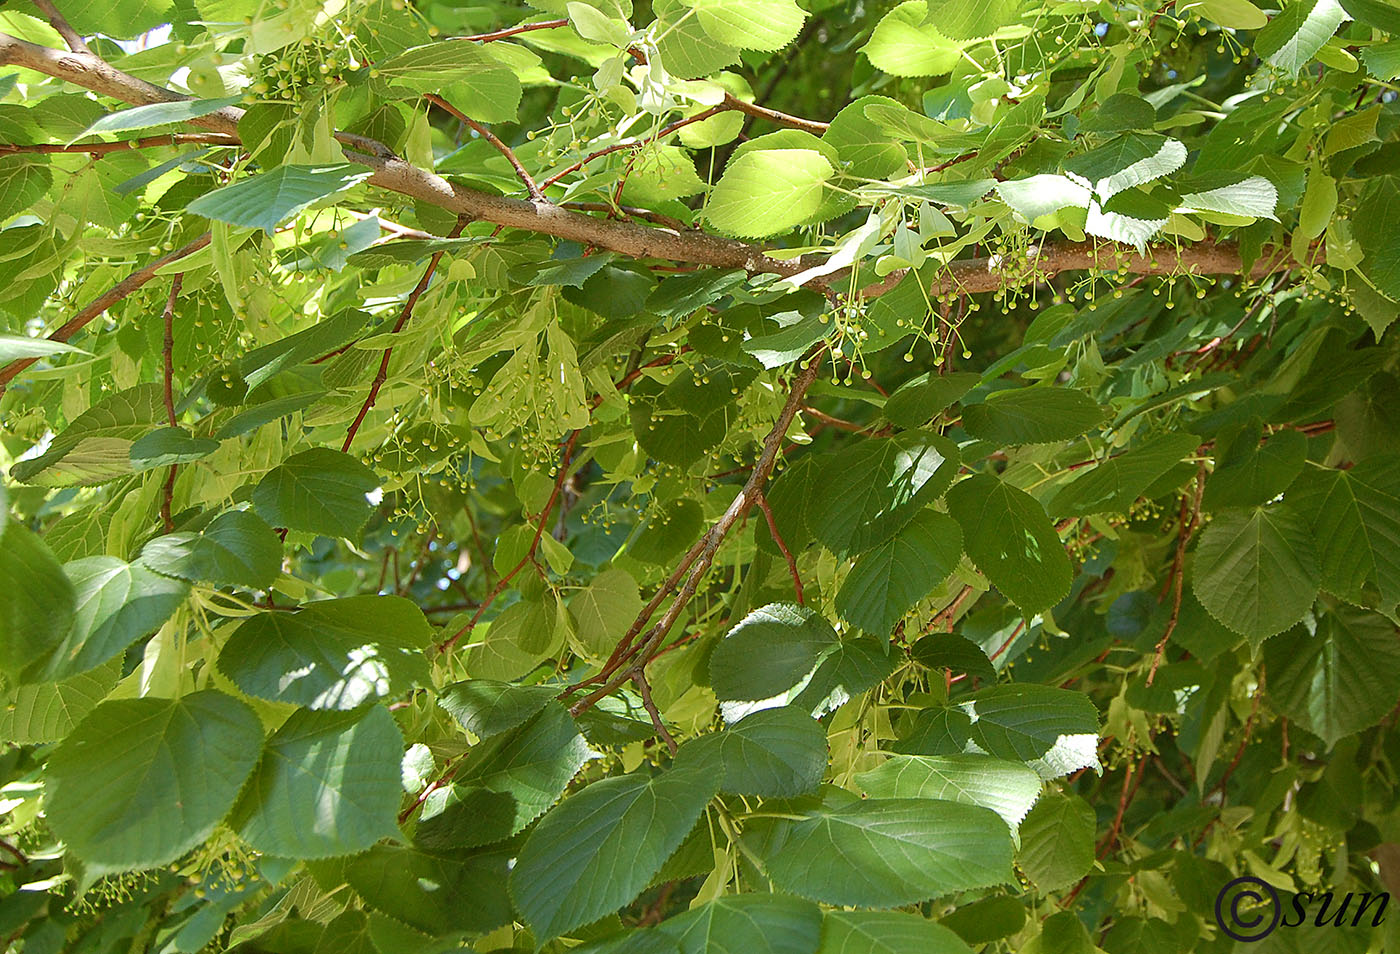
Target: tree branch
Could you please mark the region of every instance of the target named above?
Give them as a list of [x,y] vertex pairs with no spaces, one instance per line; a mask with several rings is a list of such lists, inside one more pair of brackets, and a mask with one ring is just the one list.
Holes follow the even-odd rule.
[[541,30],[559,28],[567,26],[569,22],[567,18],[552,20],[520,25],[510,28],[488,33],[456,38],[453,40],[460,41],[473,41],[485,43],[503,39],[523,33]]
[[1194,494],[1182,496],[1180,512],[1180,531],[1169,578],[1173,596],[1172,609],[1163,634],[1156,644],[1152,661],[1146,680],[1146,685],[1151,687],[1168,641],[1175,631],[1179,618],[1183,594],[1184,572],[1183,566],[1188,543],[1199,519],[1206,475],[1206,466],[1203,460],[1199,465],[1196,478]]
[[[65,342],[90,322],[104,313],[107,309],[136,291],[155,278],[158,270],[167,265],[197,252],[209,244],[211,235],[207,232],[185,246],[149,263],[131,274],[79,311],[74,317],[48,336],[47,340]],[[37,362],[39,358],[26,358],[13,361],[0,369],[0,397],[4,394],[9,383],[27,368]]]
[[796,598],[799,605],[805,605],[805,598],[803,586],[799,575],[794,557],[778,529],[773,513],[765,495],[761,492],[757,495],[756,502],[762,511],[767,523],[771,536],[778,547],[786,562],[793,582]]
[[525,187],[532,201],[547,202],[539,186],[520,162],[511,148],[487,128],[469,117],[442,97],[435,94],[426,94],[424,98],[429,102],[443,109],[468,126],[494,147],[506,158]]
[[826,122],[811,120],[791,115],[753,103],[743,101],[729,93],[726,93],[723,105],[730,109],[739,111],[755,118],[760,118],[774,123],[808,132],[818,136],[826,132],[830,124]]
[[35,5],[60,35],[73,52],[91,54],[91,51],[85,41],[58,10],[50,0],[34,0]]
[[[824,346],[819,346],[804,358],[806,363],[792,381],[786,401],[764,443],[751,475],[724,513],[688,552],[682,563],[643,610],[599,673],[565,691],[565,696],[587,685],[601,683],[598,688],[572,706],[570,713],[579,714],[632,678],[633,673],[641,670],[660,647],[671,627],[695,593],[729,531],[755,505],[772,470],[783,441],[808,389],[815,380],[825,357]],[[635,646],[632,642],[655,610],[676,585],[683,573],[686,580],[661,619]]]
[[[553,205],[498,196],[460,186],[397,158],[386,146],[363,137],[337,132],[337,140],[350,146],[345,158],[374,170],[367,183],[473,218],[609,250],[634,259],[659,259],[789,277],[819,262],[821,258],[781,259],[772,257],[766,247],[694,231],[681,232],[589,216]],[[1134,274],[1241,274],[1242,264],[1235,245],[1205,241],[1181,250],[1162,246],[1144,254],[1115,243],[1069,243],[1038,246],[1027,261],[1014,268],[1000,258],[972,258],[949,263],[929,290],[930,294],[976,293],[1045,280],[1061,271],[1120,268]],[[0,63],[22,66],[135,105],[191,99],[125,73],[93,55],[55,50],[0,33]],[[235,137],[243,109],[228,107],[190,121],[203,128]],[[1287,250],[1276,249],[1258,259],[1249,274],[1254,279],[1292,266]],[[862,297],[872,298],[895,284],[900,274],[896,273],[862,291]],[[824,288],[845,276],[837,274],[812,281],[812,286]],[[665,128],[700,120],[702,113]],[[540,184],[546,188],[557,176]]]
[[[380,365],[371,385],[368,396],[348,429],[342,448],[342,453],[348,453],[358,430],[368,413],[372,408],[383,385],[387,381],[389,365],[393,349],[391,345],[383,350]],[[433,253],[418,283],[410,293],[391,331],[391,335],[397,335],[408,322],[419,299],[428,286],[444,252]],[[451,239],[459,237],[468,221],[465,217],[460,217],[447,237]]]

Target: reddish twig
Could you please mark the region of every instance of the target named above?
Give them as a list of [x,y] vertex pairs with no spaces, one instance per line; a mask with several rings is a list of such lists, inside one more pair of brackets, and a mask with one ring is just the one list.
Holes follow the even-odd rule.
[[[1146,684],[1150,686],[1163,656],[1166,644],[1174,632],[1179,618],[1183,592],[1184,574],[1183,569],[1186,549],[1194,529],[1199,519],[1205,480],[1205,464],[1203,460],[1198,467],[1194,494],[1190,497],[1183,495],[1181,504],[1180,523],[1181,528],[1170,573],[1170,580],[1173,596],[1173,606],[1163,634],[1156,645]],[[1188,513],[1188,499],[1191,507]]]
[[652,698],[650,688],[644,673],[644,669],[638,668],[632,675],[632,680],[638,689],[643,705],[659,735],[663,740],[672,756],[677,753],[678,747],[676,742],[666,727]]
[[1141,760],[1137,763],[1129,762],[1126,771],[1114,820],[1096,855],[1101,860],[1115,845],[1120,834],[1125,813],[1141,781]]
[[696,123],[727,110],[729,106],[721,104],[705,110],[690,117],[676,121],[663,127],[647,139],[618,143],[602,148],[591,153],[557,173],[546,178],[541,184],[541,188],[546,188],[556,183],[564,177],[577,171],[587,164],[601,157],[623,150],[640,148],[650,142],[654,142],[688,125]]
[[[113,305],[127,297],[155,278],[159,270],[166,265],[193,254],[208,245],[211,237],[207,232],[192,242],[142,267],[129,275],[82,309],[71,319],[48,336],[47,340],[65,342]],[[27,368],[37,362],[39,358],[26,358],[13,361],[0,369],[0,397],[9,383]]]
[[1253,696],[1250,713],[1246,720],[1242,739],[1226,769],[1220,779],[1212,789],[1212,793],[1218,792],[1223,795],[1228,781],[1240,763],[1249,742],[1259,710],[1261,698],[1264,694],[1265,680],[1265,670],[1261,663],[1259,681]]
[[503,39],[528,32],[565,27],[569,22],[567,18],[558,19],[527,24],[488,33],[462,37],[453,39],[460,41],[471,41],[486,43]]
[[[175,304],[182,288],[183,276],[183,272],[174,274],[163,317],[164,330],[162,351],[163,361],[163,396],[169,427],[178,427],[173,398],[173,356],[174,336],[173,329]],[[170,464],[164,487],[160,511],[163,524],[167,533],[174,530],[172,514],[173,492],[179,464]]]
[[[349,452],[359,428],[373,406],[382,387],[387,380],[393,344],[383,350],[380,364],[367,397],[349,428],[342,446],[342,453]],[[421,279],[410,293],[391,331],[391,335],[397,335],[410,319],[415,306],[432,279],[444,252],[437,252],[432,255]],[[460,216],[447,237],[456,238],[460,235],[468,221],[465,217]]]
[[[732,528],[755,504],[773,468],[784,437],[797,413],[805,394],[817,376],[825,354],[824,346],[819,345],[805,357],[806,364],[793,380],[786,401],[764,443],[758,459],[748,480],[721,517],[688,552],[682,563],[648,604],[599,673],[565,691],[565,696],[583,685],[599,684],[598,688],[572,706],[570,711],[576,716],[629,680],[633,672],[643,667],[661,646],[672,625],[693,596],[712,563],[714,556]],[[667,611],[638,643],[631,643],[646,621],[685,573],[685,579]]]
[[794,556],[789,549],[777,526],[773,513],[765,495],[760,492],[756,498],[756,502],[762,511],[773,539],[786,561],[793,583],[797,601],[799,605],[805,605],[804,590],[797,568]]
[[801,130],[819,136],[826,132],[830,125],[829,123],[798,117],[742,100],[726,92],[723,107],[741,112],[753,117],[766,120],[773,123]]
[[507,160],[523,184],[532,201],[543,203],[548,201],[538,185],[520,162],[513,150],[486,127],[466,115],[441,96],[429,93],[424,98],[429,102],[440,107],[465,124],[500,152]]

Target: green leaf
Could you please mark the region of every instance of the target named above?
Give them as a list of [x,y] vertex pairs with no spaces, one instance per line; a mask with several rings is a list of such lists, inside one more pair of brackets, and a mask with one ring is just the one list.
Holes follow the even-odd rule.
[[63,571],[72,583],[75,596],[73,620],[62,641],[49,656],[25,673],[29,680],[60,680],[96,667],[124,651],[137,640],[153,632],[166,622],[185,601],[190,591],[190,584],[154,572],[139,564],[130,564],[114,557],[99,556],[83,558],[65,565]]
[[739,49],[766,51],[780,50],[797,36],[808,14],[792,0],[684,0],[696,13],[697,18],[707,34],[717,43]]
[[[980,690],[958,704],[972,720],[969,735],[973,743],[983,751],[1000,758],[1031,762],[1036,760],[1053,761],[1052,752],[1068,740],[1088,743],[1087,749],[1092,755],[1098,740],[1098,713],[1092,701],[1082,692],[1030,684],[997,685]],[[1039,771],[1045,766],[1034,766]]]
[[791,695],[790,704],[818,718],[848,702],[857,695],[876,685],[895,671],[898,662],[887,650],[883,641],[867,637],[844,640],[823,659],[805,686]]
[[1039,217],[1052,214],[1063,208],[1089,208],[1091,194],[1089,189],[1063,175],[1049,174],[1040,174],[1021,179],[999,182],[996,187],[997,195],[1028,223],[1034,223]]
[[498,852],[467,854],[458,852],[446,857],[397,846],[379,845],[352,859],[345,865],[343,878],[370,907],[416,929],[432,935],[487,932],[511,922],[511,908],[505,885],[510,863],[509,854]]
[[1307,438],[1301,431],[1281,430],[1262,440],[1261,428],[1256,423],[1244,428],[1218,457],[1215,469],[1206,482],[1202,503],[1209,510],[1257,505],[1272,499],[1287,489],[1302,471],[1308,448]]
[[1384,618],[1344,605],[1317,618],[1315,633],[1304,626],[1295,627],[1265,644],[1264,658],[1268,673],[1267,692],[1274,707],[1323,739],[1330,748],[1345,736],[1369,727],[1393,708],[1400,695],[1400,647],[1396,644],[1395,626]]
[[[474,679],[508,680],[522,676],[562,649],[568,636],[567,611],[547,592],[542,599],[522,600],[506,608],[488,627],[483,638],[479,629],[474,631],[475,642],[467,659],[467,673]],[[455,619],[446,629],[454,634],[461,628]]]
[[970,954],[971,949],[952,931],[919,915],[900,912],[844,911],[824,911],[821,945],[816,954],[908,954],[916,951],[920,954]]
[[1091,468],[1082,469],[1077,477],[1054,494],[1045,506],[1052,516],[1085,516],[1100,513],[1124,513],[1154,482],[1196,449],[1200,440],[1190,433],[1171,433],[1148,441],[1117,456],[1101,461]]
[[1095,818],[1093,808],[1078,796],[1052,793],[1039,801],[1030,811],[1021,827],[1021,848],[1016,863],[1042,894],[1068,887],[1090,872],[1095,862]]
[[742,894],[717,898],[664,921],[654,930],[675,940],[679,954],[809,954],[816,948],[822,932],[823,922],[822,911],[814,904],[800,899],[771,894]]
[[141,564],[159,573],[186,580],[261,589],[271,586],[280,571],[282,556],[282,545],[269,525],[251,511],[231,510],[218,515],[200,533],[180,532],[157,537],[146,544],[139,558]]
[[1096,106],[1095,110],[1083,118],[1080,127],[1082,131],[1100,133],[1118,133],[1152,129],[1156,121],[1156,110],[1150,102],[1135,94],[1118,92],[1109,96]]
[[517,686],[502,682],[478,679],[455,683],[444,688],[438,698],[438,704],[449,713],[468,731],[480,739],[489,738],[519,726],[543,710],[558,693],[558,689],[548,686]]
[[876,26],[862,51],[877,69],[894,76],[938,76],[948,73],[960,61],[961,45],[940,33],[928,20],[928,7],[925,0],[907,0],[889,11]]
[[773,333],[749,338],[741,344],[741,350],[757,359],[764,368],[769,369],[786,365],[802,357],[812,345],[823,339],[828,328],[820,315],[804,316],[794,310],[770,317],[782,329]]
[[1364,256],[1358,270],[1383,294],[1393,300],[1400,299],[1400,258],[1394,255],[1394,249],[1400,246],[1400,184],[1395,183],[1392,177],[1377,178],[1360,196],[1358,207],[1366,209],[1365,228],[1356,229],[1356,240]]
[[367,495],[380,486],[379,478],[357,459],[327,447],[316,447],[293,455],[269,471],[253,490],[251,499],[255,509],[273,526],[306,531],[332,537],[356,537],[374,509]]
[[677,766],[700,768],[720,779],[719,790],[731,794],[766,797],[789,797],[814,792],[819,785],[827,763],[826,733],[819,723],[798,709],[789,706],[757,711],[719,732],[703,735],[686,743],[677,755]]
[[[88,352],[65,343],[45,338],[36,338],[25,335],[0,334],[0,364],[22,359],[48,357],[55,354],[70,353],[87,354]],[[4,185],[3,181],[5,165],[5,160],[0,158],[0,194],[3,194]],[[0,211],[0,220],[6,217]]]
[[1261,176],[1247,176],[1239,173],[1220,171],[1187,177],[1172,184],[1180,196],[1178,209],[1191,212],[1212,212],[1277,220],[1275,213],[1278,201],[1278,190],[1274,183]]
[[178,427],[165,427],[147,434],[132,443],[129,452],[133,471],[138,472],[165,466],[196,461],[208,456],[219,449],[220,441],[190,436],[190,432]]
[[1014,23],[1019,17],[1022,0],[928,0],[927,22],[936,26],[943,35],[955,40],[981,39],[990,36],[1002,27]]
[[883,179],[903,170],[908,162],[908,154],[905,148],[897,143],[892,143],[882,128],[866,116],[865,107],[872,104],[900,105],[894,100],[878,96],[865,96],[854,101],[840,110],[832,119],[821,139],[836,148],[843,166],[850,175],[872,179]]
[[957,522],[946,514],[924,509],[910,523],[888,540],[862,555],[855,563],[836,595],[835,608],[843,620],[873,635],[886,636],[901,618],[955,569],[962,554],[962,532]]
[[243,622],[223,646],[217,667],[247,695],[312,708],[350,710],[375,700],[399,696],[416,685],[430,685],[429,667],[423,652],[434,636],[417,605],[396,596],[362,596],[311,603],[294,612],[278,611],[261,613]]
[[943,756],[894,755],[875,769],[856,775],[856,783],[873,798],[928,798],[982,806],[997,813],[1014,834],[1041,793],[1042,781],[1039,775],[1021,763],[979,754],[958,754]]
[[[16,215],[27,210],[44,196],[52,185],[53,180],[50,163],[37,157],[19,156],[0,156],[0,224]],[[5,335],[6,343],[10,348],[9,339],[25,337]],[[6,356],[2,360],[9,361],[15,358]],[[15,357],[27,357],[32,355],[20,354]]]
[[17,745],[29,745],[60,741],[110,692],[121,674],[121,662],[114,660],[106,665],[71,677],[60,682],[28,684],[16,687],[0,704],[0,736]]
[[155,103],[106,114],[91,124],[78,136],[72,137],[72,141],[100,133],[119,132],[178,123],[183,123],[240,103],[240,95],[217,99],[196,99]]
[[1027,954],[1095,954],[1096,949],[1078,913],[1071,911],[1060,911],[1042,921],[1040,934],[1029,942],[1022,950]]
[[570,600],[569,610],[574,619],[576,640],[583,654],[599,660],[606,659],[643,607],[639,586],[630,574],[618,568],[610,568],[598,574]]
[[[890,395],[881,409],[886,418],[899,427],[908,428],[920,428],[939,413],[971,391],[980,382],[980,375],[969,372],[951,372],[943,375],[925,374],[910,380]],[[907,276],[898,287],[918,280]],[[887,296],[882,296],[877,302],[884,301]]]
[[1085,392],[1065,387],[1010,388],[989,395],[983,403],[968,405],[963,412],[963,427],[974,437],[1000,445],[1039,444],[1073,439],[1100,425],[1104,419],[1103,409]]
[[[553,805],[582,766],[595,755],[562,705],[551,703],[524,725],[485,740],[470,750],[455,775],[459,799],[469,807],[471,799],[465,790],[475,790],[500,796],[510,810],[505,824],[490,837],[480,836],[480,843],[505,838],[521,830]],[[458,809],[468,825],[480,821],[471,812]]]
[[262,229],[271,234],[279,224],[322,200],[352,187],[368,178],[373,171],[361,165],[350,163],[321,165],[282,165],[262,174],[249,177],[201,196],[188,204],[186,212],[234,225]]
[[828,622],[811,609],[790,604],[774,603],[753,611],[737,624],[715,648],[710,659],[711,685],[720,700],[755,701],[771,698],[793,687],[815,667],[823,654],[838,643],[838,637]]
[[1369,585],[1378,593],[1380,610],[1393,615],[1400,602],[1400,468],[1400,457],[1389,454],[1368,458],[1349,470],[1308,468],[1287,499],[1309,521],[1318,551],[1322,573],[1322,588],[1353,602],[1361,602]]
[[129,450],[134,441],[149,431],[152,424],[166,419],[160,385],[145,384],[109,395],[72,419],[41,456],[18,462],[11,468],[10,475],[14,480],[51,487],[99,483],[132,472]]
[[1296,75],[1317,53],[1348,17],[1348,13],[1337,0],[1297,0],[1282,7],[1282,11],[1260,30],[1255,40],[1255,52],[1267,62],[1291,75]]
[[[72,583],[45,542],[9,516],[7,511],[0,515],[0,635],[0,671],[15,682],[26,668],[47,656],[62,644],[74,617],[76,595]],[[3,491],[0,487],[0,504],[4,504]]]
[[255,851],[290,858],[322,858],[364,851],[381,838],[399,836],[395,817],[401,796],[400,773],[403,739],[393,718],[383,706],[370,706],[363,709],[337,712],[298,710],[268,739],[266,751],[229,823]]
[[1192,6],[1202,15],[1220,26],[1232,29],[1259,30],[1267,25],[1269,19],[1259,8],[1247,0],[1200,0]]
[[988,896],[962,906],[941,918],[939,923],[970,944],[983,944],[1013,935],[1020,931],[1027,919],[1027,907],[1020,898],[1002,894]]
[[975,475],[950,488],[946,498],[949,511],[962,527],[965,550],[979,570],[1010,600],[1028,615],[1050,608],[1068,593],[1073,575],[1067,555],[1042,506],[1028,494],[994,477]]
[[1319,590],[1321,575],[1316,545],[1306,520],[1286,503],[1244,511],[1228,511],[1215,517],[1198,540],[1192,570],[1192,590],[1209,613],[1230,629],[1247,637],[1254,646],[1298,622],[1311,606]]
[[929,432],[912,431],[885,438],[867,438],[824,459],[822,492],[808,504],[807,522],[817,539],[838,555],[864,552],[890,538],[912,520],[926,502],[931,501],[949,485],[960,461],[957,448],[950,440]]
[[793,805],[780,819],[752,818],[743,833],[775,885],[782,890],[835,906],[899,907],[964,890],[1010,882],[1011,840],[1006,826],[996,814],[978,806],[928,799],[854,799],[849,796],[815,805]]
[[977,644],[962,636],[952,633],[936,633],[921,638],[911,647],[910,656],[919,664],[931,669],[949,669],[990,680],[995,681],[995,670],[988,656]]
[[704,205],[704,215],[711,225],[722,231],[744,237],[763,237],[783,233],[808,220],[819,210],[824,198],[824,184],[834,173],[832,166],[820,152],[810,149],[752,150],[732,159]]
[[1119,192],[1154,181],[1179,169],[1187,159],[1187,150],[1183,142],[1153,133],[1129,133],[1118,137],[1099,147],[1077,156],[1065,163],[1065,169],[1085,180],[1102,201],[1106,202]]
[[716,780],[701,774],[671,770],[651,778],[635,775],[607,778],[590,785],[563,801],[537,824],[522,847],[510,876],[510,892],[517,910],[539,940],[550,939],[612,913],[635,898],[685,838],[716,791]]
[[46,816],[54,832],[84,862],[89,876],[168,864],[207,838],[228,812],[257,761],[263,742],[260,722],[249,707],[228,695],[202,690],[179,699],[132,699],[104,702],[89,713],[48,758]]

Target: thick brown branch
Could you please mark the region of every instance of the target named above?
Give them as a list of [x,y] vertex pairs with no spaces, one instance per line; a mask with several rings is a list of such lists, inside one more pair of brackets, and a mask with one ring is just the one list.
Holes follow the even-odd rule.
[[[112,306],[150,282],[162,267],[186,257],[204,248],[210,242],[211,234],[207,232],[190,243],[135,271],[82,309],[67,322],[48,336],[48,340],[66,342],[81,329]],[[11,381],[27,368],[37,362],[39,358],[24,358],[12,362],[0,369],[0,397]]]
[[[342,452],[348,452],[363,421],[372,408],[383,385],[387,381],[389,365],[393,349],[392,345],[383,350],[380,364],[366,399],[349,428],[342,447]],[[391,335],[397,335],[408,322],[419,299],[428,286],[444,253],[438,252],[433,254],[418,283],[410,293],[391,331]],[[467,223],[467,219],[460,216],[447,238],[455,238],[459,236]]]
[[35,5],[60,35],[72,51],[90,55],[91,51],[85,41],[58,10],[50,0],[34,0]]
[[[683,232],[594,217],[547,204],[502,197],[459,186],[393,156],[386,146],[361,137],[337,132],[337,139],[351,146],[346,158],[375,170],[368,183],[473,218],[606,249],[633,258],[656,259],[787,276],[818,263],[811,255],[798,260],[773,258],[763,246],[726,239],[697,231]],[[1003,259],[974,258],[950,263],[930,289],[930,294],[975,293],[1044,280],[1062,271],[1123,268],[1131,274],[1240,274],[1242,265],[1235,245],[1207,241],[1183,249],[1159,248],[1143,253],[1112,243],[1070,243],[1040,246],[1032,257],[1013,268]],[[0,33],[0,63],[32,69],[132,104],[181,101],[189,98],[120,71],[95,56],[51,49]],[[209,130],[235,136],[242,109],[228,107],[191,121]],[[1291,266],[1286,250],[1274,250],[1255,262],[1249,277],[1256,278]],[[861,293],[871,298],[894,284],[897,273]],[[813,283],[838,281],[840,274]],[[699,121],[704,112],[679,123]]]

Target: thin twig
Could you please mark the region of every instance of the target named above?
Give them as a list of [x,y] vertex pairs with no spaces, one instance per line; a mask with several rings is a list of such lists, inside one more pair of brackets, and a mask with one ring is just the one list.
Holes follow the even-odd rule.
[[1223,794],[1230,778],[1240,763],[1251,737],[1252,729],[1256,721],[1265,686],[1265,669],[1261,664],[1258,684],[1253,695],[1250,713],[1246,720],[1242,739],[1226,769],[1220,779],[1212,789],[1212,793],[1218,792]]
[[28,144],[0,143],[0,155],[25,153],[44,154],[63,154],[74,153],[98,156],[116,152],[190,144],[229,146],[240,145],[237,138],[226,134],[208,132],[204,133],[188,133],[143,137],[138,139],[82,144]]
[[756,502],[764,514],[771,536],[785,559],[792,578],[797,601],[799,605],[805,605],[803,586],[798,572],[794,556],[788,547],[776,524],[773,513],[765,495],[761,492],[757,495]]
[[[1170,574],[1173,597],[1173,607],[1163,634],[1156,645],[1151,666],[1145,684],[1151,686],[1163,655],[1166,644],[1174,632],[1179,618],[1183,594],[1184,560],[1187,547],[1193,531],[1199,519],[1205,480],[1205,463],[1203,459],[1198,468],[1194,493],[1190,498],[1183,494],[1181,505],[1180,524],[1181,528]],[[1188,513],[1188,498],[1190,502],[1190,509]]]
[[541,30],[559,28],[567,26],[569,22],[567,18],[525,24],[489,33],[468,36],[453,39],[464,41],[473,41],[485,43],[503,39],[523,33]]
[[[169,427],[178,427],[173,398],[173,358],[174,336],[173,330],[175,305],[182,287],[184,272],[173,275],[171,287],[163,315],[164,332],[162,349],[163,363],[163,396]],[[161,518],[167,533],[174,530],[172,511],[174,485],[178,469],[178,464],[171,464],[165,481],[160,508]]]
[[811,133],[820,136],[829,129],[830,123],[798,117],[756,104],[743,101],[727,92],[722,106],[742,112],[750,116]]
[[1128,762],[1117,810],[1114,820],[1096,855],[1100,859],[1106,856],[1116,843],[1120,834],[1125,813],[1141,781],[1141,759],[1138,763]]
[[[712,563],[716,553],[732,528],[755,504],[772,470],[783,441],[808,389],[815,380],[826,354],[824,346],[819,345],[804,358],[805,365],[792,381],[786,401],[767,437],[749,479],[720,518],[687,553],[681,568],[670,577],[634,623],[628,634],[598,674],[565,691],[564,696],[581,685],[600,684],[597,689],[570,707],[576,716],[632,678],[632,673],[643,667],[661,646],[674,623],[695,593]],[[685,581],[658,623],[634,646],[631,641],[650,615],[675,585],[682,573],[686,573]]]
[[[127,297],[155,278],[158,271],[166,265],[195,253],[209,244],[211,235],[207,232],[192,242],[133,272],[78,312],[74,317],[48,336],[47,340],[61,342],[67,341],[90,322],[104,313],[108,308]],[[0,369],[0,397],[4,392],[9,383],[27,368],[37,362],[39,358],[26,358],[13,361]]]
[[501,153],[513,168],[517,176],[524,185],[532,201],[544,203],[548,201],[538,185],[520,162],[513,150],[486,127],[466,115],[441,96],[429,93],[424,98],[429,102],[440,107],[468,126]]
[[590,201],[567,201],[560,203],[561,208],[590,212],[620,213],[629,217],[637,218],[679,231],[685,230],[689,227],[678,219],[655,211],[624,205],[613,205],[604,202]]
[[595,151],[555,174],[548,177],[541,183],[541,187],[546,188],[598,158],[623,150],[640,148],[648,143],[656,141],[684,127],[711,117],[730,108],[726,105],[721,104],[702,111],[690,117],[676,121],[663,127],[652,136],[645,139],[617,143]]
[[651,719],[658,734],[663,740],[672,756],[677,753],[678,747],[676,742],[666,727],[652,698],[650,688],[643,669],[638,669],[632,675],[632,679],[638,690],[644,707]]
[[73,52],[92,55],[92,52],[82,37],[56,8],[50,0],[34,0],[35,5],[59,34]]
[[[387,380],[388,370],[393,348],[392,344],[383,350],[380,364],[367,397],[349,428],[342,447],[342,452],[348,453],[360,426],[373,406],[382,387]],[[437,252],[432,255],[419,282],[410,293],[391,331],[391,335],[397,335],[410,319],[415,306],[432,279],[444,252]],[[469,220],[460,216],[447,238],[457,238]]]

